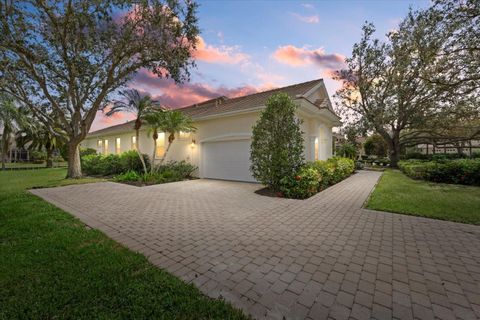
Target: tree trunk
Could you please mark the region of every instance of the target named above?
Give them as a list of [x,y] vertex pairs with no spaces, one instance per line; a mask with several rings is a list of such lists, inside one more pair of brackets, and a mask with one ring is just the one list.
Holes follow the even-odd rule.
[[141,161],[143,167],[144,173],[147,173],[147,169],[146,165],[145,160],[142,153],[141,154],[140,148],[139,129],[136,129],[136,150],[138,154]]
[[46,151],[46,167],[48,168],[52,168],[53,166],[53,148],[47,148]]
[[5,170],[6,166],[5,167],[7,152],[8,154],[8,139],[4,138],[6,137],[6,133],[4,132],[2,136],[2,142],[1,140],[2,145],[1,162],[1,169],[4,170]]
[[170,144],[170,141],[161,160],[160,159],[160,164],[161,166],[164,162],[167,156],[169,150],[173,142],[173,140]]
[[157,144],[157,139],[154,138],[154,145],[153,150],[151,164],[151,168],[150,168],[151,173],[153,173],[155,169],[155,159]]
[[68,167],[67,178],[70,178],[77,179],[82,177],[80,158],[79,143],[75,142],[69,142],[68,149]]
[[401,148],[400,145],[399,138],[395,137],[392,140],[389,156],[390,162],[390,167],[397,168],[398,168],[398,163],[400,159]]

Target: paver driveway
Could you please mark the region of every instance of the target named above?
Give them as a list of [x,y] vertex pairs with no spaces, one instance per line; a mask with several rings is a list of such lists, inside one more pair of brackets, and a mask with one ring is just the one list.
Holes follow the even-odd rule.
[[374,172],[361,172],[307,200],[292,200],[264,197],[252,192],[260,187],[253,184],[206,180],[198,180],[139,188],[115,183],[101,183],[35,190],[31,191],[82,219],[86,224],[104,231],[107,235],[133,249],[143,253],[155,264],[188,281],[192,281],[206,294],[213,297],[221,296],[257,318],[338,319],[350,318],[363,319],[455,318],[472,319],[480,318],[480,227],[362,209],[360,208],[381,174]]

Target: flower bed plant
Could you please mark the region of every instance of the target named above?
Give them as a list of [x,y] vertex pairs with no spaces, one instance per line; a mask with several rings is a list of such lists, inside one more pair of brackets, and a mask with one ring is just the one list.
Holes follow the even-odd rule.
[[280,191],[282,196],[289,198],[304,199],[309,197],[326,188],[343,180],[353,173],[355,169],[355,164],[353,160],[348,158],[335,157],[327,160],[320,160],[308,163],[300,168],[295,175],[284,177],[281,181]]
[[140,173],[136,171],[130,170],[122,174],[115,176],[114,181],[131,184],[139,186],[158,184],[178,181],[182,181],[187,179],[191,179],[193,173],[197,168],[197,167],[185,161],[177,162],[173,161],[166,164],[159,166],[152,172],[144,173]]
[[454,160],[444,159],[441,159],[434,161],[410,160],[398,162],[400,170],[413,179],[420,179],[440,183],[445,183],[469,185],[480,185],[480,159],[458,159]]

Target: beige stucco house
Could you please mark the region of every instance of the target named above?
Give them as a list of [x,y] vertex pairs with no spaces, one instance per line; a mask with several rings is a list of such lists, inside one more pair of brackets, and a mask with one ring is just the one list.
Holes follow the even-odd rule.
[[[316,80],[245,96],[230,99],[223,96],[197,104],[178,109],[191,117],[195,121],[196,133],[180,133],[173,143],[166,160],[185,160],[199,167],[197,174],[200,178],[206,178],[245,181],[254,181],[249,169],[250,165],[250,144],[252,133],[252,127],[258,119],[267,99],[276,92],[284,92],[290,95],[299,106],[297,116],[303,120],[302,129],[304,136],[304,155],[307,160],[326,159],[332,156],[332,128],[341,124],[338,117],[334,112],[322,79]],[[82,146],[97,149],[101,154],[120,153],[136,148],[135,133],[133,129],[133,121],[89,133]],[[154,142],[152,138],[147,135],[147,129],[143,128],[140,135],[140,148],[143,153],[152,154]],[[162,133],[157,141],[157,157],[162,157],[168,143],[166,135]]]

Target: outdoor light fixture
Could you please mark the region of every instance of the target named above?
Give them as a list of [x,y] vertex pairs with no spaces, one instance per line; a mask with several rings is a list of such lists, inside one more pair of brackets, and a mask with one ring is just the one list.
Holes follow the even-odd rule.
[[192,139],[191,144],[192,145],[190,145],[192,149],[195,147],[196,141],[195,139]]

